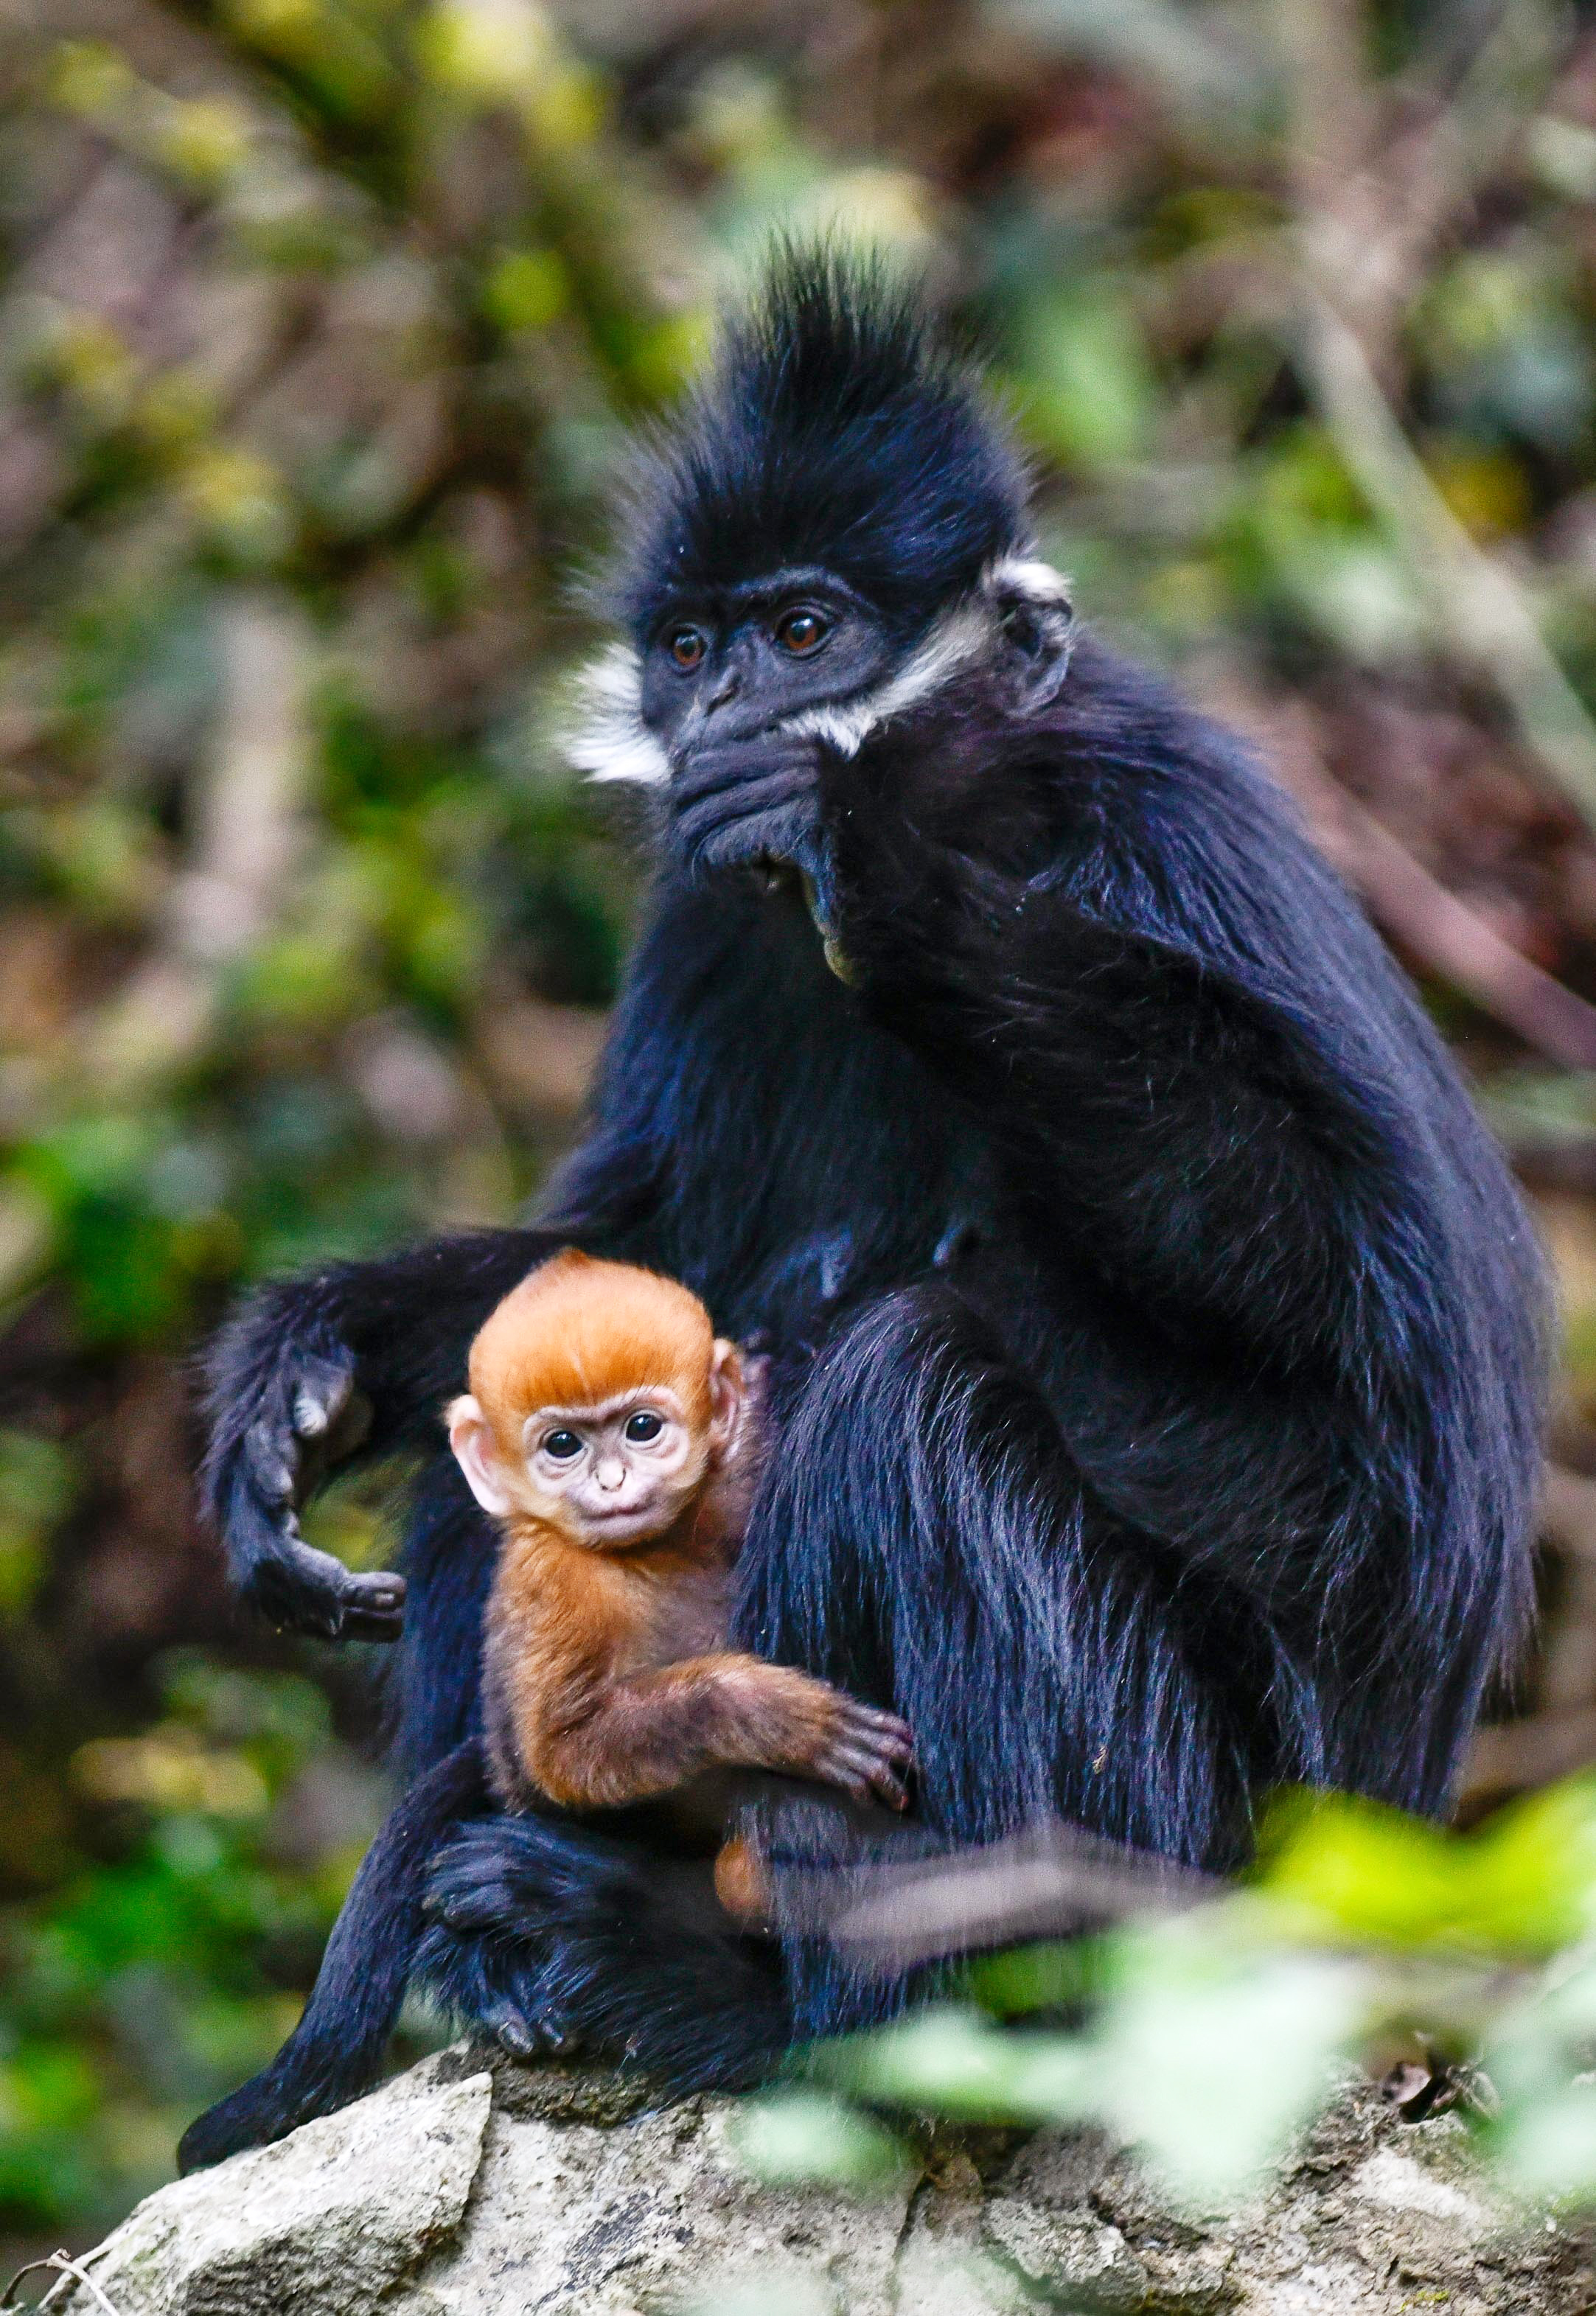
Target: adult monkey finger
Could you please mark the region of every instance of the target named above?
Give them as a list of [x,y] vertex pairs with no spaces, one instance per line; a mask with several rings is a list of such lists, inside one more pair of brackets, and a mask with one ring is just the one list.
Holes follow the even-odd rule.
[[305,1541],[299,1526],[299,1510],[330,1467],[357,1448],[371,1427],[370,1405],[354,1385],[352,1360],[343,1352],[305,1351],[279,1363],[257,1385],[254,1420],[224,1448],[211,1476],[212,1507],[244,1573],[240,1590],[248,1606],[276,1627],[322,1638],[393,1642],[401,1632],[406,1589],[404,1579],[389,1572],[356,1572]]
[[406,1587],[404,1579],[389,1572],[357,1572],[303,1539],[295,1506],[282,1483],[285,1468],[280,1456],[273,1456],[259,1430],[250,1435],[238,1459],[226,1497],[226,1527],[234,1551],[249,1569],[241,1590],[248,1606],[279,1629],[325,1639],[397,1640],[402,1629]]
[[673,778],[673,802],[676,812],[773,779],[785,780],[793,789],[815,786],[820,769],[820,743],[812,736],[771,730],[758,735],[694,747],[685,753]]

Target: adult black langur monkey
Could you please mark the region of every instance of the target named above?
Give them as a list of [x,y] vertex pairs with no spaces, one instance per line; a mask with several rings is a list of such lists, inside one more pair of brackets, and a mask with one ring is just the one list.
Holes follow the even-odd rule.
[[[587,768],[653,784],[661,840],[653,912],[616,1012],[586,1135],[529,1225],[269,1287],[232,1323],[216,1352],[209,1495],[244,1593],[282,1626],[400,1643],[398,1765],[407,1790],[358,1877],[301,2026],[272,2068],[196,2124],[183,2149],[190,2165],[277,2134],[369,2082],[412,1968],[513,2045],[566,2031],[600,2036],[682,2086],[747,2080],[792,2035],[851,2024],[871,2001],[798,1940],[774,1962],[691,1924],[648,1849],[567,1819],[485,1815],[477,1752],[479,1630],[493,1543],[448,1451],[439,1416],[486,1311],[543,1253],[566,1243],[680,1277],[708,1302],[718,1331],[769,1345],[774,1449],[744,1553],[739,1643],[905,1715],[915,1735],[925,1824],[949,1841],[985,1841],[1050,1814],[1181,1859],[1221,1866],[1245,1853],[1252,1796],[1278,1779],[1342,1786],[1428,1813],[1443,1809],[1487,1679],[1522,1632],[1541,1384],[1538,1267],[1522,1209],[1442,1047],[1375,936],[1241,744],[1072,628],[1063,583],[1033,558],[1021,472],[976,390],[876,269],[834,254],[785,251],[673,434],[647,452],[613,605],[625,638],[597,670]],[[346,1450],[425,1454],[407,1538],[406,1579],[353,1575],[302,1543],[292,1510],[319,1470]]]

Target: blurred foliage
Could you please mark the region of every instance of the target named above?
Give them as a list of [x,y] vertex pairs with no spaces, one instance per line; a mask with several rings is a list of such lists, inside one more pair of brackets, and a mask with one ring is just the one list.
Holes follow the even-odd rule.
[[1185,1911],[1128,1922],[1092,1940],[1020,1949],[967,1965],[956,1997],[885,2028],[811,2050],[799,2061],[800,2080],[743,2107],[736,2136],[741,2160],[761,2177],[869,2192],[900,2171],[906,2150],[886,2121],[896,2112],[1010,2125],[1094,2124],[1137,2149],[1194,2212],[1233,2206],[1254,2192],[1328,2103],[1352,2064],[1371,2068],[1417,2119],[1456,2104],[1511,2197],[1587,2207],[1596,2197],[1596,1787],[1588,1777],[1513,1804],[1476,1834],[1461,1837],[1360,1801],[1302,1795],[1284,1798],[1263,1830],[1261,1865],[1243,1886]]
[[[1462,1044],[1547,1204],[1575,1365],[1558,1451],[1583,1485],[1596,1474],[1596,1046],[1583,1011],[1547,1026],[1545,986],[1503,1003],[1503,956],[1596,1001],[1596,47],[1554,0],[31,0],[0,45],[0,1920],[15,1963],[0,1998],[0,2217],[17,2231],[92,2231],[165,2165],[175,2124],[277,2039],[374,1811],[369,1670],[235,1630],[185,1486],[195,1444],[183,1357],[239,1285],[273,1269],[511,1212],[570,1133],[638,900],[629,840],[567,778],[556,744],[565,677],[591,638],[580,593],[623,432],[661,410],[703,352],[716,298],[772,225],[837,222],[904,253],[988,356],[1039,475],[1041,532],[1092,617],[1167,660],[1264,740]],[[1596,1654],[1562,1643],[1536,1678],[1548,1763],[1596,1758]],[[1386,1902],[1404,1920],[1483,1902],[1452,1852],[1402,1838]],[[1567,1492],[1547,1603],[1588,1635],[1594,1513]],[[1304,1947],[1259,1985],[1342,2039],[1341,1983]],[[379,1495],[356,1491],[318,1511],[320,1539],[368,1560],[382,1552]],[[1423,907],[1398,907],[1350,835],[1368,813],[1417,870]],[[1509,1860],[1494,1915],[1553,1925],[1559,1901]],[[1212,1971],[1212,2021],[1242,1998],[1195,1926],[1172,1985]],[[1435,895],[1463,903],[1485,966],[1432,939]],[[1492,1759],[1493,1791],[1536,1781],[1521,1746]],[[868,2119],[837,2143],[862,2173],[881,2137]]]
[[169,2173],[172,2142],[200,2098],[215,2096],[270,2056],[299,2008],[279,1978],[284,1963],[302,1968],[325,1937],[372,1821],[357,1808],[339,1845],[308,1857],[287,1838],[295,1810],[306,1807],[306,1778],[325,1772],[332,1740],[327,1703],[316,1685],[297,1677],[218,1668],[193,1653],[162,1660],[163,1716],[135,1736],[91,1739],[68,1758],[67,1777],[80,1801],[122,1822],[109,1857],[84,1859],[40,1910],[8,1919],[0,1954],[7,1991],[0,2058],[0,2206],[48,2226],[109,2216]]

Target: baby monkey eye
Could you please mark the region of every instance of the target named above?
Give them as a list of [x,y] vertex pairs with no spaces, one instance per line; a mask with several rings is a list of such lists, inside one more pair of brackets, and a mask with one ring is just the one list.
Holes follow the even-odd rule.
[[557,1460],[568,1460],[581,1453],[583,1443],[580,1437],[572,1430],[561,1429],[548,1434],[542,1443],[543,1451]]
[[796,609],[787,612],[778,621],[774,629],[775,641],[787,652],[797,656],[806,655],[817,648],[830,631],[830,622],[820,613],[811,609]]
[[706,642],[701,631],[691,627],[682,627],[673,631],[667,638],[668,647],[676,664],[683,670],[690,671],[699,666],[705,656]]
[[624,1436],[629,1441],[636,1443],[648,1443],[657,1439],[664,1429],[662,1418],[653,1411],[645,1409],[637,1411],[628,1419],[624,1428]]

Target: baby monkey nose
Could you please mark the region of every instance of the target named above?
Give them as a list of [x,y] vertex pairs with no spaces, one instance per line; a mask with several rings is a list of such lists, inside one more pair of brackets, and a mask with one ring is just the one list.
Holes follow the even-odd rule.
[[618,1456],[602,1458],[596,1463],[594,1469],[595,1483],[602,1491],[612,1492],[624,1485],[626,1475],[625,1463]]

